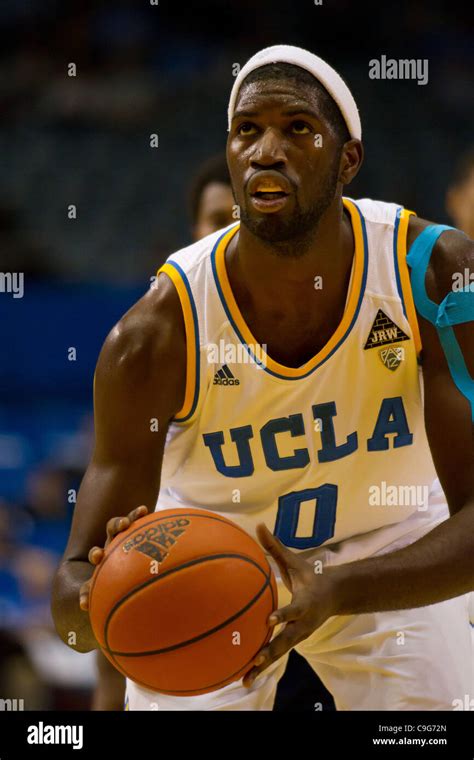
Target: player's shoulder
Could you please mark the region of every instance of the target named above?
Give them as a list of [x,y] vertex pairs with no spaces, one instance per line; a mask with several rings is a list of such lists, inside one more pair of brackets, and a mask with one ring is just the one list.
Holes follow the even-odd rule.
[[347,197],[348,200],[355,204],[365,221],[374,224],[379,224],[393,227],[396,222],[397,216],[403,208],[402,204],[391,202],[381,201],[369,198],[354,199]]
[[185,361],[186,351],[186,339],[184,323],[179,297],[173,284],[166,277],[158,277],[147,291],[118,321],[108,335],[103,345],[98,364],[98,372],[103,367],[119,371],[123,371],[141,377],[149,372],[162,371],[166,366],[177,371]]
[[[104,342],[98,364],[98,375],[103,367],[114,367],[118,372],[121,368],[138,377],[149,371],[158,371],[165,366],[174,372],[185,371],[186,355],[186,332],[181,301],[174,281],[168,276],[165,268],[161,274],[153,278],[151,286],[146,294],[141,298],[124,314],[111,331]],[[209,255],[218,241],[233,224],[181,249],[168,256],[166,263],[177,265],[181,277],[188,277],[196,266]]]
[[178,250],[173,253],[167,258],[165,263],[169,263],[177,265],[185,275],[190,275],[194,269],[198,268],[203,262],[207,261],[220,240],[227,232],[238,224],[237,221],[226,227],[218,230],[197,241]]
[[107,410],[106,414],[116,414],[120,405],[132,403],[138,408],[151,404],[169,419],[180,409],[184,393],[186,370],[186,342],[184,326],[178,298],[171,283],[166,283],[165,278],[158,278],[159,284],[153,287],[126,312],[109,333],[102,347],[97,364],[94,379],[94,401],[96,408]]

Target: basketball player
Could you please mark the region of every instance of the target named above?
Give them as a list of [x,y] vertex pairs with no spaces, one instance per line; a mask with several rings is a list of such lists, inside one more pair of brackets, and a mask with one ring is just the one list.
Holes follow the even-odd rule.
[[190,204],[193,240],[197,241],[214,232],[227,226],[235,221],[234,202],[225,155],[221,153],[208,159],[199,169],[191,185]]
[[[291,46],[274,46],[251,57],[235,80],[229,103],[228,163],[241,221],[172,255],[160,270],[156,286],[125,315],[105,341],[95,374],[96,448],[80,489],[69,541],[55,581],[53,612],[59,634],[82,652],[97,646],[87,613],[91,572],[102,559],[104,527],[108,541],[144,513],[148,504],[158,509],[200,506],[228,516],[260,540],[279,573],[279,609],[268,619],[277,634],[256,658],[245,679],[200,697],[161,695],[127,681],[128,709],[217,710],[271,710],[277,683],[293,646],[306,658],[333,695],[338,710],[449,710],[472,689],[472,652],[467,610],[468,592],[474,589],[474,454],[473,435],[474,309],[470,292],[452,290],[453,275],[473,262],[474,243],[457,231],[422,220],[396,204],[344,197],[343,190],[359,172],[363,155],[359,114],[352,94],[337,72],[311,53]],[[248,360],[225,368],[239,383],[220,383],[222,362],[208,361],[208,347],[218,340],[247,352]],[[150,419],[159,419],[159,432],[150,434]]]

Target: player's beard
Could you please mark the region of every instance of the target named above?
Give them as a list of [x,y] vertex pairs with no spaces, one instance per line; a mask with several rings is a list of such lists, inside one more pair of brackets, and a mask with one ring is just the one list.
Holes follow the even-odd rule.
[[250,214],[245,204],[240,210],[240,219],[250,232],[266,244],[275,255],[296,258],[303,256],[310,249],[322,217],[335,198],[338,180],[338,162],[335,162],[332,170],[328,175],[319,195],[308,209],[302,210],[295,193],[295,207],[293,212],[289,217],[283,218],[278,213],[272,214],[263,214],[258,218]]

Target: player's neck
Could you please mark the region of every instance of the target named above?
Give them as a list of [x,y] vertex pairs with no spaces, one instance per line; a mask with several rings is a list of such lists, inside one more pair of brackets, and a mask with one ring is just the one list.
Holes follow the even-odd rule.
[[354,238],[349,216],[345,214],[343,205],[341,201],[332,205],[323,216],[306,252],[299,257],[285,256],[257,237],[243,225],[226,250],[226,265],[231,283],[246,287],[254,301],[258,299],[259,306],[264,308],[267,303],[274,306],[276,302],[284,306],[286,300],[293,305],[295,297],[300,299],[305,291],[314,293],[317,282],[321,282],[321,293],[330,297],[334,289],[339,290],[351,267],[354,250]]

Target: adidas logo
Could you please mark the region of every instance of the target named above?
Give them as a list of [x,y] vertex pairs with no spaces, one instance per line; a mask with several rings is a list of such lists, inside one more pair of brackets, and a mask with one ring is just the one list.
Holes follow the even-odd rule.
[[365,350],[396,342],[410,339],[380,308],[378,311],[364,347]]
[[216,372],[214,376],[213,385],[239,385],[240,381],[236,378],[234,376],[226,364],[224,364],[221,369]]

